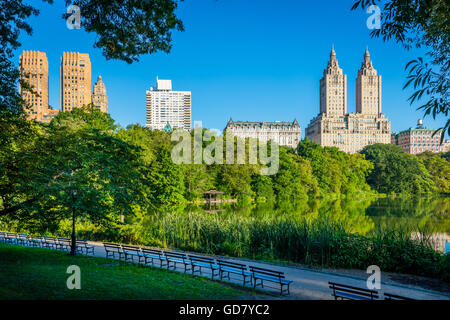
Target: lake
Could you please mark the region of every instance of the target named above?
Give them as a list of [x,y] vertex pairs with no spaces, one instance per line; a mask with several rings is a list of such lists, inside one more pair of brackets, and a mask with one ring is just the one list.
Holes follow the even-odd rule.
[[450,197],[416,197],[396,197],[351,199],[325,200],[316,200],[311,202],[274,204],[270,203],[257,203],[243,204],[228,203],[214,206],[190,206],[184,210],[189,211],[202,211],[206,214],[219,215],[225,219],[229,215],[240,215],[258,217],[285,215],[292,217],[315,219],[326,219],[337,222],[344,226],[347,231],[364,235],[379,231],[396,229],[410,233],[412,238],[420,238],[425,236],[435,249],[444,252],[450,252]]

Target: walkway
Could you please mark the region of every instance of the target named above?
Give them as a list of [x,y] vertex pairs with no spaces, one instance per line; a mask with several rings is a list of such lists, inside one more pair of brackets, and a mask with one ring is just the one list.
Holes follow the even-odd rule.
[[[221,257],[221,259],[227,259],[231,261],[284,272],[287,279],[293,280],[290,290],[292,295],[282,298],[289,299],[312,300],[323,300],[332,299],[328,285],[328,281],[364,288],[366,287],[366,279],[359,278],[352,276],[313,270],[304,268],[288,266],[283,266],[251,260],[241,260],[237,258],[227,258]],[[450,292],[447,294],[423,289],[419,287],[415,287],[394,283],[381,282],[381,292],[387,292],[420,300],[450,300]],[[88,242],[95,246],[95,256],[100,257],[106,257],[106,252],[102,243],[94,242]],[[274,292],[274,298],[278,297],[279,288],[275,288],[273,291],[269,289],[267,292]],[[238,278],[234,280],[232,277],[231,282],[242,285],[242,280]],[[206,270],[203,274],[210,277],[211,273]],[[182,272],[185,270],[177,267],[177,271]]]

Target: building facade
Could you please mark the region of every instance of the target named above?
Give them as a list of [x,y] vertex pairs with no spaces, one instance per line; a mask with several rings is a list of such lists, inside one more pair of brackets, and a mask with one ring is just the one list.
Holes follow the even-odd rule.
[[312,120],[306,129],[306,135],[310,140],[323,146],[337,147],[341,150],[350,153],[358,152],[368,145],[379,143],[391,143],[391,124],[382,112],[381,83],[381,78],[373,67],[369,52],[366,48],[363,62],[356,79],[356,113],[347,113],[347,78],[339,66],[334,47],[330,54],[330,59],[323,73],[323,77],[320,81],[320,114]]
[[61,111],[69,111],[75,108],[90,104],[92,102],[91,91],[91,63],[88,54],[69,52],[64,52],[61,61],[60,73],[61,93]]
[[101,112],[107,113],[108,111],[108,97],[107,97],[105,84],[103,83],[102,78],[103,77],[99,76],[97,82],[95,83],[93,92],[92,97],[92,103],[99,108]]
[[20,78],[28,83],[32,88],[35,93],[26,90],[19,85],[19,91],[24,101],[28,104],[29,108],[26,109],[27,118],[30,120],[35,120],[41,122],[45,122],[49,115],[54,113],[53,109],[49,105],[49,67],[47,58],[45,52],[33,51],[23,51],[22,55],[20,56],[19,65]]
[[416,128],[410,128],[407,130],[401,131],[400,133],[396,134],[393,140],[393,144],[399,145],[405,152],[412,154],[418,154],[427,151],[433,152],[434,153],[445,152],[445,144],[440,144],[441,135],[442,131],[439,131],[433,136],[435,129],[428,129],[423,126],[422,120],[418,120]]
[[250,122],[234,121],[230,118],[224,131],[228,134],[230,133],[234,136],[237,136],[243,138],[253,138],[264,142],[273,141],[280,145],[296,148],[301,139],[301,129],[297,121],[289,122]]
[[163,130],[168,126],[172,129],[182,128],[189,131],[191,128],[191,91],[172,91],[172,80],[161,80],[157,78],[157,88],[152,88],[146,92],[146,107],[147,111],[146,116],[146,126],[152,130]]

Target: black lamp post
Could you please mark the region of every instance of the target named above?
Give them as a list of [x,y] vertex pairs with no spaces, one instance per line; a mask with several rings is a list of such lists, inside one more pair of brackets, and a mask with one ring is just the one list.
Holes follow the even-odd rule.
[[[71,256],[75,256],[76,254],[76,243],[75,224],[75,208],[72,207],[72,226],[71,245],[71,250],[69,254]],[[74,200],[76,196],[77,192],[74,190],[72,193],[72,204],[74,204]]]

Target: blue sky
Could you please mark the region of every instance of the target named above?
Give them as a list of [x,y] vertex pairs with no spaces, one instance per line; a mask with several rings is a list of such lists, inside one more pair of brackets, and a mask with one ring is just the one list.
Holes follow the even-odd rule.
[[[16,52],[16,61],[23,50],[37,50],[46,52],[49,62],[50,82],[50,105],[60,109],[59,85],[59,64],[63,51],[73,51],[89,53],[92,65],[92,86],[100,74],[106,85],[111,116],[124,127],[133,123],[145,124],[145,92],[156,83],[156,77],[172,80],[174,90],[192,90],[192,120],[203,122],[204,127],[223,129],[231,116],[233,120],[254,121],[291,121],[296,118],[304,131],[309,122],[319,111],[319,81],[326,66],[332,44],[334,44],[340,66],[347,75],[348,112],[355,112],[355,79],[362,62],[365,47],[369,46],[374,66],[383,77],[383,112],[391,121],[393,131],[403,130],[415,125],[422,114],[406,102],[411,90],[402,90],[406,75],[403,68],[409,60],[424,55],[424,51],[406,51],[398,44],[370,38],[366,22],[369,15],[361,10],[350,11],[353,0],[325,1],[287,0],[184,0],[177,11],[185,26],[185,32],[174,32],[173,37],[173,48],[170,54],[161,53],[144,56],[137,62],[130,65],[124,62],[104,59],[101,50],[92,48],[96,36],[81,30],[69,30],[61,17],[65,9],[64,0],[57,0],[51,5],[34,0],[28,2],[39,7],[41,14],[30,21],[34,31],[31,37],[23,33],[20,38],[22,45]],[[444,123],[443,117],[434,121],[428,116],[423,123],[428,127],[438,127]]]

